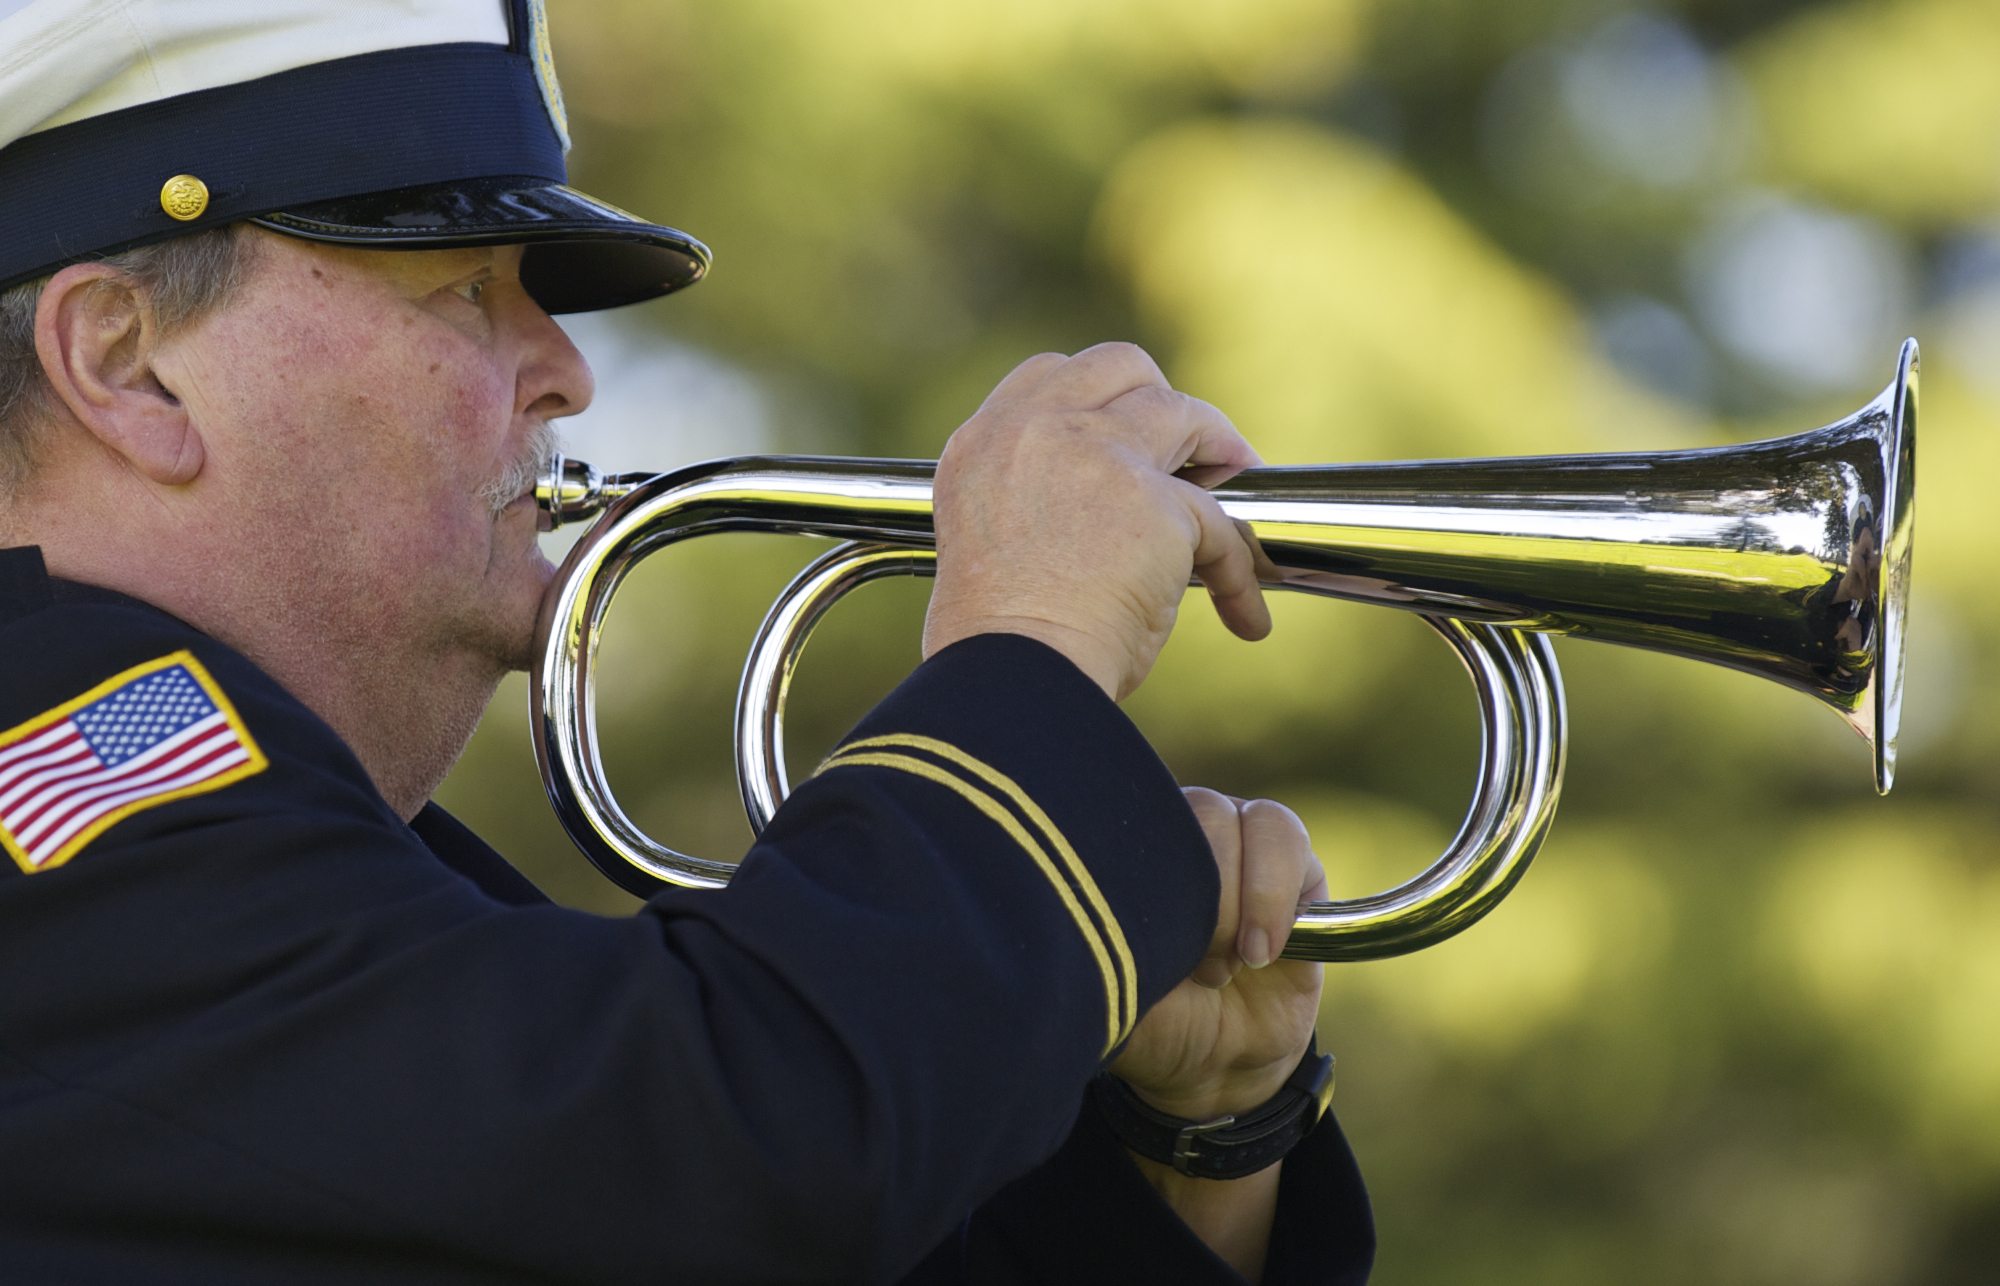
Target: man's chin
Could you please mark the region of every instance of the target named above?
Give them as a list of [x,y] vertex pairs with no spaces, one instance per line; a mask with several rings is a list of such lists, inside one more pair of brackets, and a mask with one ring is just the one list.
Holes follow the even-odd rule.
[[557,568],[536,548],[532,548],[524,566],[505,588],[505,600],[496,622],[497,659],[510,671],[526,671],[532,669],[536,661],[540,622],[552,598]]

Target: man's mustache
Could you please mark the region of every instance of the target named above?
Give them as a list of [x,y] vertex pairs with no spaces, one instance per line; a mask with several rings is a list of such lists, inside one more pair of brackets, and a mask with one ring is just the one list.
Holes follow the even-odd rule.
[[481,488],[479,494],[496,517],[512,502],[530,491],[547,471],[559,449],[559,439],[555,430],[545,422],[537,425],[519,455],[503,474]]

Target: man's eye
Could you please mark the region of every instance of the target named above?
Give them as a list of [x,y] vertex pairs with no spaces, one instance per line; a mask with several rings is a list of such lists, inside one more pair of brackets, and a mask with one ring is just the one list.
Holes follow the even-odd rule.
[[476,305],[481,302],[487,283],[481,279],[460,284],[453,288],[454,292],[469,302]]

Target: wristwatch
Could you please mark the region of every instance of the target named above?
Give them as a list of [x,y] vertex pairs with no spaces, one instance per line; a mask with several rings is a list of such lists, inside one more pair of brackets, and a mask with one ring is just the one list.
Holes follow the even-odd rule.
[[1334,1092],[1334,1057],[1317,1053],[1316,1040],[1310,1044],[1297,1068],[1273,1097],[1252,1110],[1199,1122],[1173,1116],[1148,1106],[1122,1079],[1104,1071],[1092,1083],[1091,1098],[1103,1119],[1127,1148],[1191,1177],[1219,1180],[1241,1178],[1277,1162],[1316,1127],[1327,1111]]

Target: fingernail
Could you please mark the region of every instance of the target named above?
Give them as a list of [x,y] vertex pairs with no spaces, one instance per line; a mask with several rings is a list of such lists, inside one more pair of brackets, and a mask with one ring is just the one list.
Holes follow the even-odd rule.
[[1260,928],[1253,927],[1245,932],[1240,943],[1240,954],[1245,964],[1252,969],[1261,969],[1270,963],[1271,957],[1269,938],[1266,932]]

